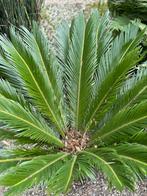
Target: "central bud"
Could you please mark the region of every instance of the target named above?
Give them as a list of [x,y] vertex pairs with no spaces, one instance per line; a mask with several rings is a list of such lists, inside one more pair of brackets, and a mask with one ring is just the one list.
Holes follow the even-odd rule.
[[70,131],[66,132],[66,135],[64,141],[63,139],[64,145],[63,151],[70,153],[75,153],[81,151],[87,147],[87,142],[88,144],[89,139],[88,135],[84,133],[85,134],[82,134],[79,132],[75,130],[68,130]]

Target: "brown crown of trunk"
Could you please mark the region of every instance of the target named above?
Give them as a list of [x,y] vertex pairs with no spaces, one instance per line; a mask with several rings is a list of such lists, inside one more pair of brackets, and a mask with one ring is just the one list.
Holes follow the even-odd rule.
[[64,144],[64,148],[62,150],[65,152],[71,153],[75,153],[81,151],[86,148],[88,143],[89,139],[88,135],[84,133],[85,134],[82,134],[79,132],[75,130],[68,130],[70,131],[66,132],[66,135],[64,141],[63,139]]

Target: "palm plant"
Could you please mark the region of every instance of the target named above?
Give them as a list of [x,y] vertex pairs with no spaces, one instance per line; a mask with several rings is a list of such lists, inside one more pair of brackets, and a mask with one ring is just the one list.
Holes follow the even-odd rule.
[[127,78],[127,72],[136,65],[142,56],[140,43],[144,33],[138,33],[138,28],[132,24],[128,25],[122,33],[114,39],[111,30],[111,22],[107,14],[100,18],[98,11],[94,11],[86,23],[82,13],[73,20],[70,26],[64,21],[57,30],[56,37],[55,50],[50,49],[48,41],[35,24],[31,34],[27,29],[22,28],[17,32],[13,27],[11,30],[11,42],[4,36],[0,36],[0,44],[2,48],[0,59],[0,72],[2,77],[6,79],[0,79],[0,118],[1,122],[0,137],[1,140],[8,139],[14,141],[15,147],[12,149],[2,149],[0,156],[0,185],[5,186],[9,188],[5,195],[10,196],[19,195],[26,189],[32,186],[40,184],[46,187],[49,193],[54,192],[55,194],[66,193],[69,189],[73,181],[89,178],[93,179],[95,177],[97,170],[101,170],[107,178],[110,184],[120,190],[126,187],[133,190],[137,180],[143,179],[146,174],[147,168],[147,132],[145,132],[147,116],[147,102],[146,98],[147,90],[147,72],[146,68],[139,70],[137,74],[131,78]]

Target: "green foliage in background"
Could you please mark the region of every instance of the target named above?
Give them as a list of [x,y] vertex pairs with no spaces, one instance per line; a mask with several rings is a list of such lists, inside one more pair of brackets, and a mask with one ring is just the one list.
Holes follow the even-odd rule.
[[142,22],[147,24],[147,0],[108,0],[108,4],[109,8],[113,15],[114,16],[119,16],[124,15],[130,18],[130,19],[134,19],[139,18]]
[[[118,32],[123,30],[128,23],[130,23],[130,22],[137,26],[138,26],[141,31],[144,30],[145,32],[144,38],[142,42],[143,48],[143,52],[147,53],[147,0],[108,0],[108,6],[111,13],[113,22],[112,23],[112,28]],[[146,60],[147,54],[144,59]]]
[[0,32],[4,33],[9,34],[9,28],[12,24],[13,25],[18,27],[22,25],[30,29],[31,29],[33,20],[38,21],[39,17],[39,13],[41,8],[41,6],[44,0],[0,0]]
[[15,146],[13,149],[1,150],[0,159],[0,185],[9,188],[4,196],[22,195],[23,191],[35,185],[41,185],[47,188],[48,192],[56,194],[65,193],[69,191],[73,181],[95,178],[98,170],[102,171],[107,179],[110,185],[115,187],[121,191],[126,187],[131,190],[134,190],[136,182],[145,178],[147,171],[147,125],[147,68],[143,67],[131,78],[126,77],[128,71],[136,66],[142,57],[140,43],[143,38],[143,32],[139,32],[138,27],[130,23],[119,35],[114,38],[109,15],[106,13],[102,18],[96,10],[91,15],[88,21],[85,19],[83,14],[78,15],[72,22],[71,27],[65,22],[58,27],[56,35],[55,51],[53,53],[47,40],[35,24],[32,34],[25,27],[18,30],[11,28],[11,42],[4,36],[0,36],[0,44],[3,51],[0,57],[0,75],[6,79],[0,79],[0,119],[1,123],[0,132],[0,140],[8,139],[13,141]]

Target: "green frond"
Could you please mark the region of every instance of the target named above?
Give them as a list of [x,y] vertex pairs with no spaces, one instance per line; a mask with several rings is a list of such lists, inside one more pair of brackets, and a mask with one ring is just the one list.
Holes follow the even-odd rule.
[[143,130],[140,131],[134,135],[130,138],[129,138],[128,142],[130,143],[134,143],[146,145],[147,147],[147,131],[143,129]]
[[18,90],[13,87],[9,82],[3,79],[0,79],[0,95],[4,96],[6,98],[17,102],[21,104],[21,106],[28,108],[29,106],[29,104],[26,100],[21,91],[22,90]]
[[[32,115],[36,117],[38,120],[42,121],[42,125],[44,123],[46,124],[42,117],[38,112],[34,106],[30,105],[32,104],[28,102],[32,100],[25,100],[27,99],[20,91],[15,89],[8,81],[1,79],[0,82],[0,95],[4,96],[6,98],[14,101],[18,103],[25,109],[32,113]],[[37,142],[30,139],[23,137],[18,137],[16,133],[13,132],[2,124],[0,130],[0,140],[5,139],[11,139],[15,140],[20,143],[24,144],[24,143],[28,144],[31,143],[35,143]]]
[[60,146],[64,145],[62,143],[54,133],[47,125],[48,124],[42,122],[33,115],[30,111],[26,111],[21,105],[16,102],[13,101],[5,98],[4,97],[0,97],[0,119],[2,123],[6,123],[7,127],[11,129],[16,133],[17,133],[17,136],[22,137],[28,137],[39,142],[43,142],[55,144]]
[[[110,24],[110,20],[107,18],[108,14],[101,18],[96,10],[95,12],[94,10],[86,24],[83,14],[81,14],[76,18],[75,18],[70,27],[65,23],[64,23],[58,28],[56,40],[57,49],[59,54],[58,57],[59,61],[63,67],[63,72],[64,78],[63,78],[65,85],[65,92],[67,96],[67,99],[70,103],[69,107],[70,112],[71,120],[76,128],[82,130],[86,124],[85,117],[87,113],[87,107],[86,103],[91,100],[92,92],[93,77],[96,72],[96,68],[98,65],[99,60],[97,55],[100,51],[102,53],[107,51],[111,41],[111,33],[107,36],[105,33],[110,30],[109,28]],[[107,24],[107,29],[105,28]]]
[[6,158],[0,157],[0,171],[2,176],[3,174],[4,173],[11,168],[15,167],[17,164],[25,161],[31,160],[33,157],[25,157],[11,158]]
[[61,75],[58,74],[59,71],[60,73],[59,66],[59,65],[52,51],[51,51],[49,43],[45,35],[41,32],[37,23],[34,23],[33,28],[33,32],[31,33],[25,28],[20,29],[20,33],[23,38],[23,41],[27,43],[27,46],[29,46],[30,51],[34,59],[42,71],[44,75],[44,76],[48,82],[50,87],[50,91],[52,91],[52,96],[54,96],[56,101],[56,103],[58,107],[61,111],[60,112],[61,117],[63,121],[64,124],[65,122],[65,114],[63,106],[64,102],[63,104],[62,88]]
[[100,16],[98,11],[97,15],[98,13],[99,17],[98,18],[97,25],[98,25],[97,32],[97,38],[96,42],[97,46],[97,64],[96,75],[98,74],[100,62],[101,61],[101,57],[109,50],[112,44],[113,39],[113,35],[112,35],[113,33],[111,29],[111,20],[108,12],[107,12],[102,16]]
[[61,120],[59,112],[59,108],[56,102],[54,101],[56,100],[52,90],[51,89],[47,79],[44,75],[38,64],[34,59],[29,49],[23,41],[19,34],[13,30],[12,29],[11,34],[12,43],[8,41],[8,40],[1,36],[0,39],[0,43],[2,47],[5,52],[5,54],[9,60],[12,66],[16,69],[20,76],[23,81],[24,85],[26,88],[29,94],[34,102],[43,113],[50,117],[51,120],[56,124],[59,129],[58,129],[63,135],[63,129],[62,131],[63,125],[61,124]]
[[146,155],[147,151],[147,147],[143,145],[133,143],[131,144],[127,143],[129,144],[122,144],[115,148],[120,157],[126,165],[130,167],[130,168],[139,180],[142,179],[140,180],[144,179],[147,173],[147,157]]
[[64,153],[59,153],[57,154],[43,155],[33,159],[31,161],[27,161],[23,163],[20,164],[14,168],[14,167],[7,173],[6,173],[0,177],[0,185],[8,186],[10,187],[8,191],[7,191],[5,195],[10,196],[19,195],[23,191],[28,188],[32,186],[32,185],[36,185],[41,182],[47,182],[47,179],[45,174],[47,174],[48,178],[49,179],[55,171],[54,171],[53,167],[59,162],[61,167],[62,160],[68,155]]
[[126,81],[124,85],[120,90],[120,95],[119,93],[118,98],[115,103],[114,108],[117,106],[117,111],[121,109],[122,108],[126,108],[130,106],[135,104],[140,103],[140,101],[146,100],[147,98],[147,69],[145,68],[140,68],[134,76]]
[[56,173],[51,177],[48,183],[48,189],[49,193],[55,192],[53,193],[57,194],[62,192],[65,193],[69,190],[69,186],[70,186],[73,180],[74,167],[76,163],[77,156],[76,155],[71,158],[71,159],[66,161],[62,167],[58,169]]
[[23,83],[18,73],[17,72],[17,71],[9,62],[5,56],[5,55],[0,53],[0,76],[8,81],[9,81],[10,84],[17,89],[21,90],[21,92],[25,92],[25,87],[24,89]]
[[61,83],[62,94],[66,112],[66,117],[68,124],[71,120],[69,105],[69,100],[67,92],[67,86],[66,75],[65,65],[68,64],[68,55],[70,43],[70,29],[68,23],[64,21],[59,26],[56,31],[55,39],[55,43],[54,43],[56,47],[55,48],[56,54],[58,54],[57,56],[57,60],[60,65],[59,74],[61,79],[60,83]]
[[137,35],[138,33],[138,28],[134,26],[130,25],[129,25],[126,30],[126,31],[121,33],[120,35],[116,37],[112,44],[112,46],[106,53],[102,55],[101,60],[99,67],[98,75],[93,86],[94,91],[94,95],[92,100],[91,98],[90,109],[90,110],[87,116],[87,129],[86,127],[87,131],[92,123],[94,125],[98,123],[99,123],[102,118],[103,118],[105,114],[112,105],[116,98],[116,93],[119,88],[122,84],[123,81],[125,80],[126,74],[130,68],[136,65],[140,57],[140,49],[141,48],[137,47],[140,42],[142,38],[142,34]]
[[50,152],[45,150],[35,147],[37,148],[27,149],[20,149],[22,148],[8,150],[4,149],[1,150],[0,159],[0,171],[2,176],[3,174],[4,173],[12,167],[13,167],[25,161],[31,160],[35,157],[39,156],[40,155],[47,154]]
[[145,125],[147,118],[147,102],[145,101],[139,104],[129,108],[122,110],[109,120],[101,129],[96,131],[93,136],[94,141],[102,140],[105,144],[109,144],[116,143],[120,141],[123,141],[123,139],[126,139],[132,136],[138,132],[145,127]]
[[121,110],[132,106],[135,104],[137,104],[144,100],[146,100],[147,96],[147,69],[145,68],[140,68],[135,75],[125,81],[124,84],[121,88],[116,96],[116,99],[112,106],[109,110],[104,117],[102,122],[100,126],[99,124],[99,127],[103,125],[106,121],[110,120],[116,113]]
[[[56,53],[58,53],[57,58],[60,64],[63,67],[68,63],[68,54],[70,43],[70,29],[68,23],[65,21],[63,21],[59,26],[56,31],[55,42],[55,47],[56,45],[55,51],[56,49]],[[63,69],[61,70],[64,71]]]
[[75,174],[74,179],[75,177],[75,181],[79,181],[79,179],[82,183],[85,182],[86,178],[88,181],[89,179],[94,180],[96,179],[96,175],[95,168],[93,166],[88,160],[86,156],[82,156],[79,154],[78,158],[77,156],[77,161],[74,174]]
[[80,87],[81,81],[82,68],[83,62],[82,64],[84,49],[85,31],[86,25],[85,23],[83,14],[82,13],[76,18],[75,18],[71,25],[70,30],[70,44],[68,54],[68,63],[64,65],[65,67],[65,73],[66,73],[65,77],[67,88],[68,98],[70,102],[71,119],[74,127],[77,128],[78,128],[79,124],[78,120],[79,116],[79,98],[80,94],[81,86]]
[[1,124],[0,129],[0,141],[6,140],[10,140],[12,141],[13,139],[13,143],[16,145],[21,145],[19,144],[24,145],[29,144],[34,145],[39,145],[37,146],[43,145],[41,146],[48,144],[46,143],[40,143],[38,144],[37,141],[31,139],[27,137],[19,137],[19,135],[17,135],[17,132],[15,132],[8,128],[3,124]]
[[[85,103],[89,100],[92,94],[91,90],[91,86],[93,82],[93,77],[96,67],[96,45],[98,22],[98,13],[94,11],[86,24],[83,14],[80,14],[72,23],[68,34],[64,32],[63,27],[58,30],[59,38],[57,41],[57,45],[61,50],[59,57],[60,62],[64,63],[64,70],[63,68],[65,82],[67,89],[67,93],[68,99],[70,103],[70,108],[71,118],[74,127],[81,130],[84,126],[84,115],[85,117],[87,107]],[[61,40],[62,36],[65,41],[64,45]]]
[[111,149],[103,148],[104,149],[91,150],[83,151],[82,154],[86,156],[85,158],[89,161],[91,165],[104,173],[104,174],[107,178],[111,186],[113,185],[114,186],[118,189],[121,190],[126,186],[133,190],[134,186],[134,177],[133,177],[131,172],[119,159],[118,155]]
[[46,154],[52,153],[52,149],[47,149],[49,150],[42,149],[38,147],[34,147],[31,149],[25,148],[21,149],[23,148],[9,149],[5,149],[1,150],[0,159],[0,171],[2,176],[4,172],[5,172],[12,167],[16,166],[16,165],[20,164],[25,161],[31,160],[36,157],[39,156],[44,155],[48,155]]
[[33,157],[41,155],[45,155],[51,153],[52,151],[53,150],[49,148],[47,149],[43,149],[39,147],[32,147],[31,149],[24,147],[19,147],[17,148],[9,149],[5,149],[1,150],[1,157],[10,158],[15,158],[32,156]]
[[10,130],[1,125],[0,130],[0,141],[2,141],[6,139],[12,139],[12,141],[15,137],[15,134]]

